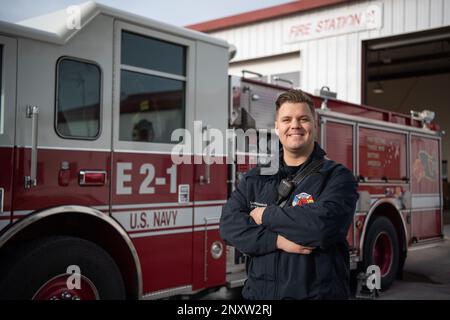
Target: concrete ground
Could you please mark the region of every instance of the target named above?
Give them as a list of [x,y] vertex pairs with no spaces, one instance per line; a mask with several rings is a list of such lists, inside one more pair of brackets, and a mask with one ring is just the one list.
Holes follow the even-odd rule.
[[450,224],[446,224],[444,228],[445,237],[444,241],[435,246],[409,252],[404,268],[404,273],[403,280],[397,280],[388,291],[381,293],[379,299],[386,300],[450,300]]
[[[419,250],[413,250],[409,252],[404,268],[403,280],[396,280],[389,290],[385,292],[381,292],[377,299],[384,300],[450,300],[450,211],[446,210],[444,214],[444,241]],[[199,299],[212,300],[220,299],[229,300],[241,300],[241,288],[236,288],[229,290],[223,288],[218,291],[209,294]]]

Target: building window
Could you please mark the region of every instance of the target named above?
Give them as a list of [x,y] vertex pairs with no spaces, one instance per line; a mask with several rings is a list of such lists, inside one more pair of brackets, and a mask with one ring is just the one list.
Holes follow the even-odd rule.
[[126,32],[122,32],[121,78],[120,121],[119,140],[124,141],[129,141],[163,143],[176,143],[179,141],[171,141],[171,133],[177,128],[185,128],[186,64],[186,48],[179,45]]
[[99,67],[95,64],[68,58],[63,58],[58,61],[57,68],[56,116],[56,130],[59,135],[65,138],[86,139],[96,139],[100,132],[100,122],[101,72]]

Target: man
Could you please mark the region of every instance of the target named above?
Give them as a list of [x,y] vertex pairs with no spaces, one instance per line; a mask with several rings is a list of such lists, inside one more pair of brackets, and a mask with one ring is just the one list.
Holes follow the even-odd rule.
[[[261,175],[258,167],[249,171],[243,178],[223,209],[220,224],[220,233],[222,238],[242,252],[248,255],[247,268],[248,277],[242,293],[245,299],[347,299],[349,295],[349,252],[346,235],[354,214],[357,198],[357,184],[353,175],[346,167],[324,158],[325,153],[315,141],[317,131],[315,110],[312,100],[300,90],[289,90],[279,96],[276,102],[276,112],[275,129],[282,146],[279,169],[276,175]],[[285,205],[279,205],[277,190],[281,180],[285,178],[292,179],[298,172],[321,159],[325,161],[319,170],[306,177],[295,187],[288,197]]]

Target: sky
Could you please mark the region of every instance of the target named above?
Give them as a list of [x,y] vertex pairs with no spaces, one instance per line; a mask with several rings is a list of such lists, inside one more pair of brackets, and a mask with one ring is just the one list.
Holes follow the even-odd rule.
[[[97,2],[106,5],[168,23],[180,26],[202,22],[240,13],[268,7],[284,3],[292,2],[294,0],[183,0],[98,0]],[[23,20],[50,12],[63,9],[69,6],[87,2],[85,0],[0,0],[0,20],[14,22]]]

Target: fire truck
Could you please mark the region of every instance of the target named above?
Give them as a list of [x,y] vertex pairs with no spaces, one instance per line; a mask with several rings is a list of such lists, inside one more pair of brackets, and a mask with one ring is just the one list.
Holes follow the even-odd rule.
[[[207,146],[215,134],[233,129],[273,129],[275,99],[286,87],[265,83],[250,77],[228,77],[229,45],[225,42],[197,32],[169,25],[94,3],[89,3],[17,23],[0,22],[0,162],[2,170],[0,177],[0,299],[154,299],[193,294],[213,288],[241,286],[245,278],[245,256],[222,241],[219,235],[221,209],[240,176],[254,164],[228,163],[224,152],[209,153]],[[352,269],[357,271],[375,263],[380,267],[383,287],[387,288],[400,273],[408,251],[420,248],[442,239],[442,193],[440,181],[441,134],[428,111],[405,115],[341,101],[324,89],[312,96],[317,108],[318,140],[330,158],[347,166],[358,177],[360,198],[347,239],[350,244]],[[185,149],[182,163],[173,162],[174,145]],[[176,136],[177,129],[187,129]]]

